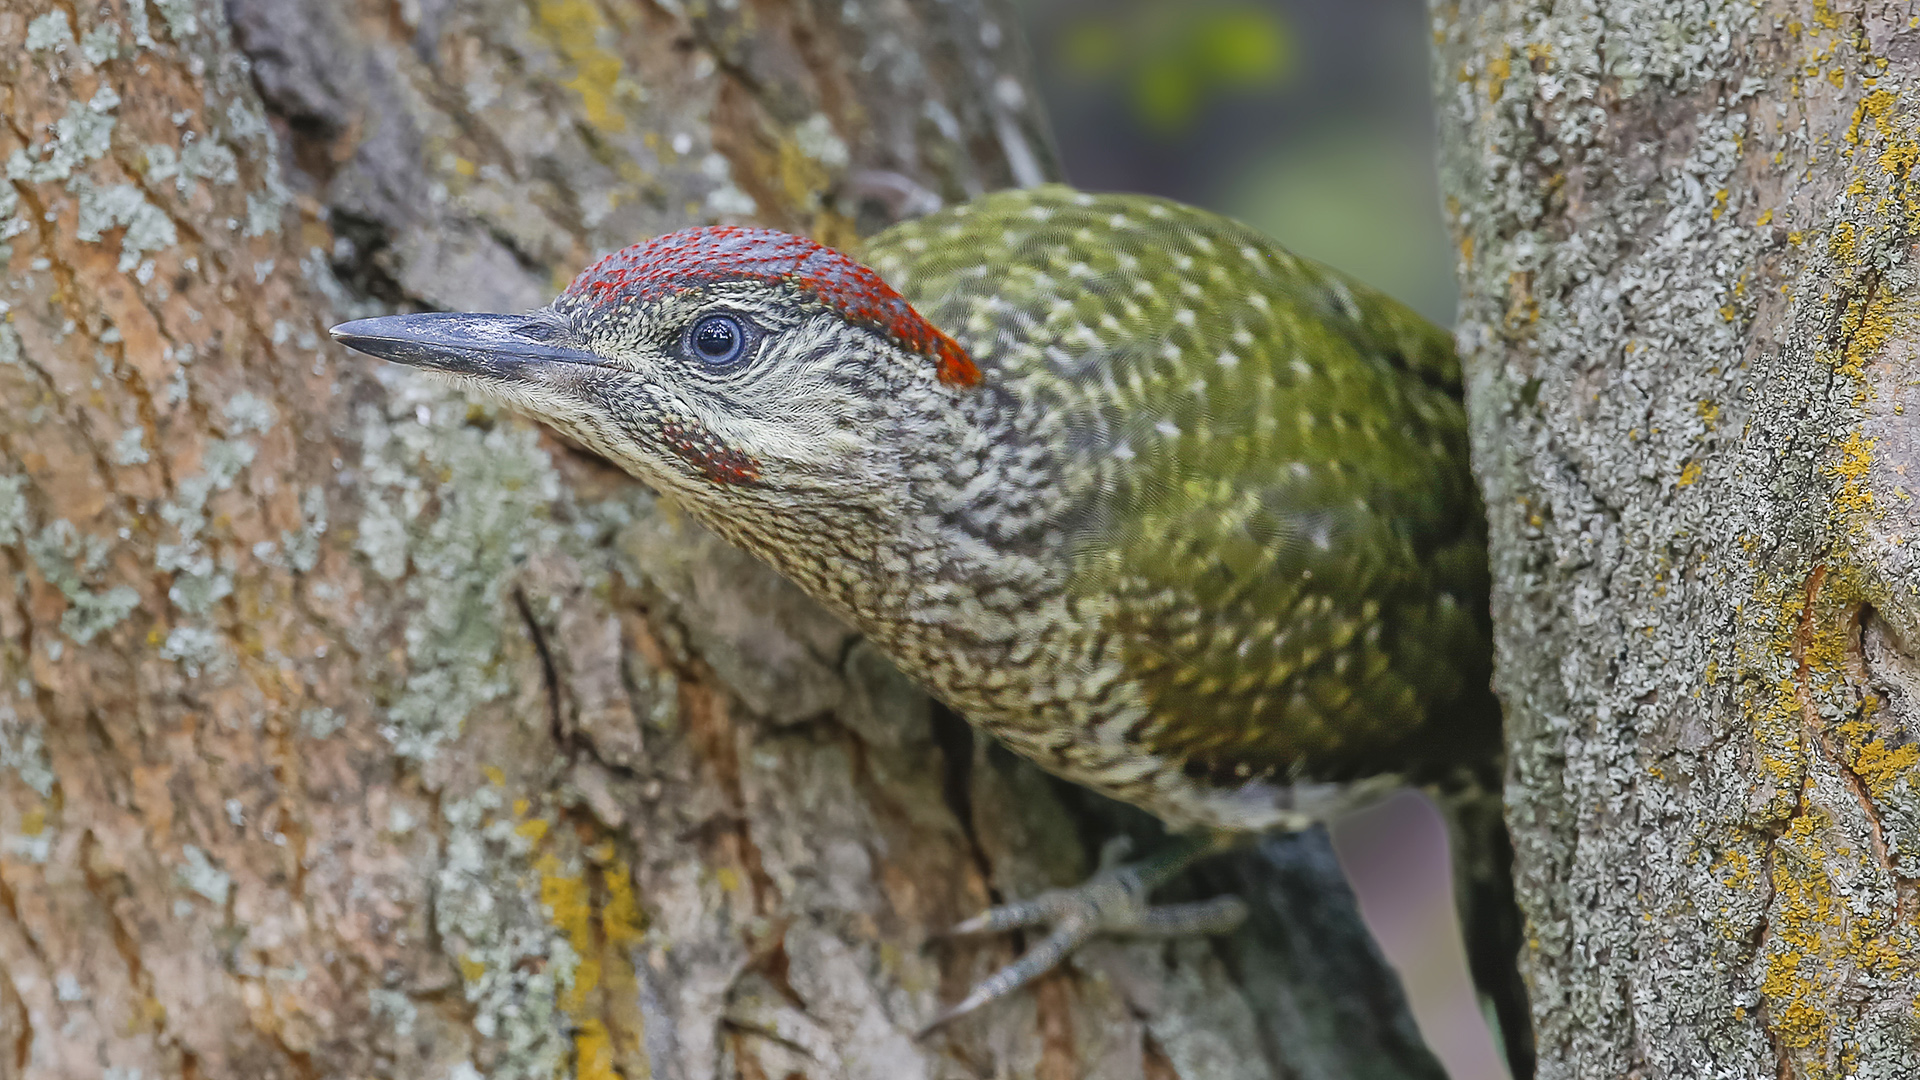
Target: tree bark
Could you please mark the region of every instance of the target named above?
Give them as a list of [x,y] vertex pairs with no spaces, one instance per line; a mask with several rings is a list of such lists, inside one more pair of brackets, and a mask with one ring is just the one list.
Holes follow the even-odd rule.
[[1443,174],[1464,272],[1461,324],[1477,462],[1491,517],[1499,670],[1512,750],[1509,796],[1542,1077],[1908,1077],[1920,1059],[1920,811],[1915,766],[1920,760],[1920,580],[1912,467],[1920,463],[1915,320],[1920,37],[1911,4],[1868,1],[1463,0],[1432,5],[1446,150]]
[[1114,817],[971,734],[783,580],[689,524],[620,473],[523,422],[330,346],[329,322],[406,306],[503,309],[537,306],[595,253],[702,219],[747,219],[845,243],[896,218],[1053,170],[1011,19],[996,0],[699,3],[574,0],[117,0],[85,5],[16,0],[2,7],[0,381],[0,857],[0,1076],[55,1077],[763,1078],[1436,1076],[1318,835],[1273,840],[1241,877],[1264,914],[1236,941],[1099,945],[1037,987],[925,1041],[912,1031],[1013,951],[1011,940],[944,943],[934,933],[996,898],[1079,879]]

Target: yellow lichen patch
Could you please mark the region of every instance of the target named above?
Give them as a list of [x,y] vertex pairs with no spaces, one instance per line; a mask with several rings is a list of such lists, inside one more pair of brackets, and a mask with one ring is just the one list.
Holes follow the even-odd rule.
[[780,141],[777,153],[777,169],[785,197],[790,205],[810,209],[819,206],[822,194],[833,179],[824,164],[816,158],[804,152],[795,138],[787,138]]
[[1699,462],[1690,460],[1682,469],[1677,481],[1677,486],[1683,487],[1692,486],[1700,477],[1703,470]]
[[595,1017],[580,1022],[574,1037],[575,1055],[575,1080],[617,1080],[620,1075],[615,1069],[613,1044],[605,1023]]
[[[640,1007],[640,983],[634,968],[635,950],[645,938],[646,922],[634,892],[630,866],[616,855],[613,843],[603,840],[566,861],[552,851],[544,853],[535,861],[540,897],[551,925],[560,933],[575,959],[571,972],[560,980],[559,1005],[573,1023],[575,1076],[601,1080],[632,1074],[644,1061],[644,1016]],[[556,839],[573,835],[563,832]]]
[[1848,143],[1857,145],[1861,142],[1863,124],[1869,117],[1873,120],[1875,131],[1881,138],[1890,138],[1893,133],[1891,117],[1898,98],[1892,93],[1883,89],[1877,89],[1863,97],[1856,107],[1844,138]]
[[1730,889],[1743,890],[1751,887],[1756,882],[1751,860],[1745,853],[1736,849],[1725,852],[1716,868],[1719,872],[1721,883]]
[[1879,163],[1883,170],[1898,178],[1906,176],[1920,156],[1920,145],[1911,140],[1903,139],[1892,142],[1879,158]]
[[1850,222],[1842,222],[1835,229],[1829,241],[1829,254],[1837,261],[1845,262],[1851,259],[1855,251],[1856,233],[1854,225]]
[[[1885,218],[1895,199],[1905,211],[1908,227],[1920,222],[1920,194],[1914,190],[1914,166],[1920,162],[1920,143],[1895,120],[1901,115],[1897,94],[1884,89],[1874,89],[1857,104],[1845,135],[1846,142],[1859,146],[1871,140],[1883,144],[1876,161],[1882,173],[1892,178],[1893,190],[1878,198],[1874,210],[1875,218]],[[1867,194],[1869,176],[1856,175],[1847,188],[1848,195],[1857,197]]]
[[1894,748],[1876,740],[1862,749],[1855,768],[1876,798],[1886,798],[1899,778],[1910,771],[1920,760],[1920,746],[1908,744]]
[[603,932],[609,945],[626,949],[638,943],[644,935],[646,924],[631,883],[631,870],[624,861],[613,859],[604,867],[602,876],[608,897],[601,914]]
[[1872,452],[1875,440],[1863,436],[1856,430],[1840,445],[1840,460],[1828,466],[1828,473],[1840,480],[1840,489],[1835,498],[1835,507],[1848,513],[1864,513],[1873,510],[1875,502],[1874,495],[1867,487],[1866,480],[1872,466]]
[[779,142],[775,164],[782,195],[787,204],[813,217],[808,232],[812,239],[827,246],[848,250],[856,250],[861,239],[854,221],[833,209],[824,198],[825,194],[839,179],[821,160],[805,151],[796,138],[788,137]]
[[1755,703],[1757,712],[1752,721],[1762,772],[1779,786],[1774,802],[1790,796],[1792,786],[1797,785],[1804,770],[1804,744],[1799,713],[1799,687],[1797,681],[1789,677],[1776,684],[1773,697]]
[[598,39],[607,27],[599,8],[588,0],[537,0],[535,7],[535,30],[555,47],[574,70],[574,77],[563,84],[580,97],[584,117],[595,127],[605,131],[616,132],[625,129],[625,117],[614,108],[613,93],[623,74],[623,64],[619,57],[601,47]]
[[1803,845],[1817,850],[1825,818],[1817,812],[1795,818],[1782,839],[1771,877],[1775,892],[1765,971],[1761,987],[1769,1009],[1769,1025],[1778,1039],[1791,1048],[1806,1049],[1825,1042],[1833,1024],[1827,1008],[1824,974],[1840,944],[1829,937],[1845,914],[1835,906],[1830,880],[1817,862],[1800,853]]
[[[1884,742],[1853,682],[1858,663],[1857,616],[1866,588],[1858,570],[1842,559],[1798,575],[1759,580],[1751,610],[1756,637],[1743,647],[1745,665],[1774,671],[1772,689],[1747,699],[1762,775],[1778,783],[1768,807],[1787,828],[1768,844],[1772,860],[1749,881],[1747,871],[1761,865],[1756,857],[1723,856],[1715,875],[1729,890],[1749,892],[1771,885],[1758,971],[1766,1025],[1778,1045],[1795,1051],[1796,1075],[1823,1079],[1844,1076],[1851,1005],[1864,977],[1878,987],[1913,979],[1914,935],[1893,905],[1863,907],[1842,901],[1842,880],[1848,897],[1858,896],[1862,873],[1878,877],[1882,871],[1870,832],[1862,832],[1851,795],[1830,803],[1831,791],[1804,778],[1809,768],[1825,772],[1829,762],[1846,767],[1877,799],[1920,761],[1920,747],[1903,751]],[[1835,712],[1855,718],[1836,724],[1822,718]],[[1912,990],[1888,988],[1873,992],[1909,995]],[[1801,780],[1783,776],[1791,762]]]
[[1900,321],[1899,305],[1890,295],[1891,290],[1875,289],[1866,297],[1854,298],[1849,304],[1842,322],[1841,330],[1845,344],[1836,364],[1837,372],[1861,381],[1864,396],[1866,367],[1898,330]]
[[1831,818],[1816,810],[1795,819],[1776,847],[1776,859],[1771,879],[1775,889],[1761,990],[1769,1008],[1769,1027],[1784,1046],[1815,1051],[1816,1058],[1802,1059],[1807,1076],[1845,1075],[1846,1047],[1833,1045],[1834,1009],[1844,1007],[1847,980],[1835,979],[1836,973],[1854,971],[1876,981],[1909,979],[1913,973],[1914,933],[1892,910],[1854,909],[1836,900],[1832,879],[1825,867],[1825,859],[1856,859],[1864,854],[1841,842]]
[[542,855],[535,865],[540,881],[540,900],[547,910],[550,923],[560,931],[579,958],[571,982],[560,1002],[563,1009],[574,1016],[582,1013],[588,997],[599,985],[600,966],[594,931],[589,887],[584,877],[564,873],[557,857],[549,853]]
[[1498,102],[1504,93],[1504,84],[1511,75],[1512,66],[1510,53],[1504,51],[1501,55],[1488,63],[1486,68],[1487,78],[1487,90],[1490,102]]
[[1849,766],[1876,800],[1884,800],[1891,795],[1898,781],[1920,763],[1920,745],[1912,744],[1890,746],[1879,738],[1877,730],[1868,721],[1851,721],[1839,727],[1850,753]]
[[1848,652],[1852,645],[1851,625],[1849,619],[1852,599],[1857,595],[1856,582],[1843,568],[1826,573],[1812,610],[1805,619],[1801,631],[1800,657],[1805,667],[1809,691],[1824,693],[1832,689],[1847,676]]

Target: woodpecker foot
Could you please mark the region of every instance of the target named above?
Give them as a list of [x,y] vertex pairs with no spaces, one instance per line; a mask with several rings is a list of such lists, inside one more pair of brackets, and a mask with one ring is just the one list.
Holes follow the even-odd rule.
[[979,983],[962,1001],[941,1013],[918,1034],[925,1035],[959,1017],[1010,994],[1052,969],[1085,942],[1099,934],[1169,937],[1227,933],[1237,928],[1247,916],[1246,904],[1236,896],[1223,896],[1200,902],[1153,906],[1146,903],[1150,894],[1195,861],[1223,846],[1213,837],[1188,838],[1149,859],[1131,863],[1123,861],[1131,846],[1127,837],[1116,837],[1103,848],[1099,870],[1076,888],[1050,890],[1032,899],[995,906],[951,929],[952,936],[994,933],[1035,926],[1050,927],[1049,933],[1022,956]]

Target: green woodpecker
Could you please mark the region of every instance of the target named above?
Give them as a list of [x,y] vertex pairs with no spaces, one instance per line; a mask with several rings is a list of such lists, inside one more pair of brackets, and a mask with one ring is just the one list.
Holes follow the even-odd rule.
[[1491,696],[1484,516],[1469,474],[1459,372],[1447,335],[1398,303],[1288,252],[1246,226],[1166,200],[1047,187],[995,194],[885,230],[865,246],[865,265],[804,238],[747,227],[690,228],[619,251],[586,270],[548,307],[526,314],[417,314],[362,320],[334,328],[340,342],[375,356],[434,371],[551,424],[679,502],[703,524],[777,568],[883,648],[901,668],[977,726],[1051,772],[1148,811],[1194,840],[1145,863],[1107,866],[1087,885],[989,911],[961,930],[1047,924],[1051,935],[940,1018],[970,1010],[1036,976],[1095,931],[1191,932],[1230,928],[1241,912],[1237,900],[1148,908],[1146,894],[1222,836],[1303,826],[1403,782],[1497,777],[1499,714]]

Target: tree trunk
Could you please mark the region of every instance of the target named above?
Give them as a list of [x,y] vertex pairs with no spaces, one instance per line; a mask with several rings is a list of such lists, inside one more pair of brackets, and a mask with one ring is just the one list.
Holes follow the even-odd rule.
[[902,215],[1050,173],[1051,159],[1008,13],[995,0],[705,3],[561,0],[117,0],[81,5],[18,0],[0,6],[0,149],[10,183],[0,190],[0,573],[10,585],[0,619],[0,1076],[83,1077],[733,1078],[1435,1076],[1318,835],[1278,840],[1244,880],[1267,913],[1236,941],[1099,946],[1033,989],[925,1041],[912,1031],[1013,951],[1008,939],[945,944],[933,934],[989,901],[1081,877],[1111,815],[988,746],[785,582],[684,521],[621,473],[520,421],[329,345],[328,322],[413,305],[504,310],[540,304],[594,253],[701,219],[749,219],[845,243]]
[[1916,341],[1920,38],[1912,5],[1878,0],[1787,2],[1466,0],[1433,5],[1446,154],[1443,173],[1463,266],[1462,342],[1479,471],[1492,520],[1499,668],[1512,752],[1509,802],[1543,1077],[1911,1077],[1920,1058],[1920,659],[1920,514],[1907,487],[1920,478]]

